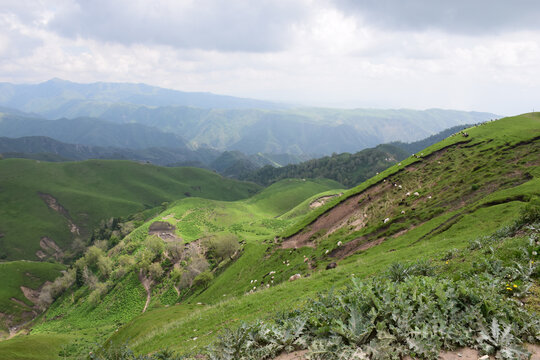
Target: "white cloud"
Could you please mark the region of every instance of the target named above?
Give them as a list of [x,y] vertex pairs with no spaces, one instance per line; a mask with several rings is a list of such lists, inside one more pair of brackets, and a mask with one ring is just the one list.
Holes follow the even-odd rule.
[[[533,26],[525,29],[486,33],[456,31],[442,27],[408,28],[405,32],[397,26],[375,25],[357,12],[348,12],[328,1],[305,0],[262,2],[260,7],[247,6],[253,2],[239,1],[223,2],[203,1],[208,8],[198,8],[199,1],[163,2],[164,7],[158,9],[155,2],[134,1],[135,8],[127,7],[126,2],[103,2],[98,9],[95,2],[76,3],[71,0],[56,0],[52,2],[10,2],[0,15],[0,81],[36,82],[58,77],[78,82],[111,81],[140,82],[187,91],[202,91],[320,106],[429,108],[438,107],[490,111],[505,114],[529,111],[538,103],[540,68],[540,31]],[[182,34],[170,34],[174,30]]]

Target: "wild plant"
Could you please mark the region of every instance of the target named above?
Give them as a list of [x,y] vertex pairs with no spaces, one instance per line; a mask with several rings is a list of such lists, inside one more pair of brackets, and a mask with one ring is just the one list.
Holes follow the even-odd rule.
[[511,325],[502,323],[499,325],[497,318],[493,318],[491,325],[488,329],[483,325],[480,326],[480,332],[477,341],[482,351],[486,353],[486,354],[495,355],[497,359],[528,359],[530,354],[524,349],[518,345],[519,341],[513,334],[513,329]]

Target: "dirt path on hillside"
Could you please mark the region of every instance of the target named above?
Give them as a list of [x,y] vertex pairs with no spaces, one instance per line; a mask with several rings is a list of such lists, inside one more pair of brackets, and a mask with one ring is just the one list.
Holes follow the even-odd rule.
[[146,311],[151,299],[151,290],[152,280],[149,278],[144,276],[142,269],[139,272],[139,277],[138,275],[139,280],[143,286],[147,294],[146,302],[142,312],[143,313]]

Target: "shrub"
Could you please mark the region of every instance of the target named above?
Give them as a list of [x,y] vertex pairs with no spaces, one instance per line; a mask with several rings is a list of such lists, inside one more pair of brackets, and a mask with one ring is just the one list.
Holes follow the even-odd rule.
[[230,234],[225,236],[215,237],[207,240],[207,244],[209,256],[215,258],[217,263],[219,263],[227,258],[231,258],[237,252],[240,247],[237,236]]
[[108,291],[108,287],[106,283],[97,282],[94,287],[94,289],[90,294],[88,298],[88,302],[93,306],[97,305],[102,298],[107,292]]
[[94,245],[95,246],[90,246],[87,250],[85,254],[85,257],[88,265],[91,266],[97,263],[98,258],[105,255],[104,251],[100,248]]
[[145,246],[154,256],[155,257],[151,260],[154,260],[162,255],[165,248],[165,246],[163,240],[158,237],[154,235],[151,236],[148,236],[145,241]]
[[104,278],[108,278],[110,275],[112,271],[113,264],[110,258],[105,256],[101,256],[100,258],[99,256],[97,263],[97,267],[103,279]]
[[150,264],[148,268],[148,273],[150,277],[154,280],[157,280],[161,278],[164,272],[159,262],[155,262],[151,264]]
[[197,287],[206,288],[209,284],[214,278],[214,277],[213,273],[207,270],[201,273],[194,278],[193,282],[193,286]]
[[183,257],[183,252],[184,246],[182,243],[178,242],[171,242],[173,243],[168,243],[166,248],[167,250],[168,255],[173,263],[176,263],[180,261]]

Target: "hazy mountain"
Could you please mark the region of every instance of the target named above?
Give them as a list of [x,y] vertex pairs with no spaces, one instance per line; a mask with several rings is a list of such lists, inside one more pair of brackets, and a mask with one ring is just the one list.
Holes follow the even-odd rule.
[[107,147],[64,143],[45,136],[30,136],[17,138],[0,137],[0,155],[5,158],[25,158],[52,162],[95,159],[130,160],[153,163],[157,165],[174,166],[193,166],[215,170],[227,176],[237,176],[242,173],[252,171],[266,165],[270,165],[278,167],[301,162],[312,158],[308,156],[298,156],[287,154],[258,154],[248,155],[238,152],[222,152],[212,149],[203,147],[193,150],[186,148],[176,148],[156,147],[141,149],[134,149],[114,147]]
[[235,150],[250,154],[259,152],[270,153],[315,154],[328,155],[334,152],[356,152],[362,149],[394,141],[410,142],[420,140],[452,126],[482,122],[497,117],[495,114],[435,109],[422,111],[412,110],[380,110],[360,109],[350,110],[328,109],[294,109],[274,111],[251,109],[200,109],[184,107],[162,107],[154,109],[117,104],[102,113],[99,117],[116,122],[134,122],[156,127],[169,132],[180,134],[194,147],[204,145],[222,150]]
[[[48,118],[69,118],[79,121],[74,130],[84,128],[85,142],[74,135],[60,137],[42,130],[45,125],[39,124],[41,130],[35,129],[1,135],[12,136],[42,135],[73,143],[136,148],[159,146],[171,147],[171,143],[161,134],[150,137],[148,142],[140,140],[130,144],[122,143],[122,138],[93,140],[87,139],[89,116],[121,124],[130,124],[131,128],[122,128],[122,133],[136,132],[135,124],[150,126],[179,136],[194,148],[204,146],[223,151],[238,151],[248,154],[262,153],[303,155],[310,154],[329,155],[333,153],[349,152],[353,153],[376,145],[395,141],[410,142],[422,139],[452,126],[481,122],[498,117],[494,114],[435,109],[421,111],[404,109],[392,110],[362,109],[287,108],[261,101],[197,93],[186,93],[138,84],[103,83],[79,84],[56,79],[35,85],[0,84],[0,105],[33,112]],[[153,142],[162,137],[164,142]],[[100,138],[98,133],[94,137]]]
[[134,149],[114,147],[106,147],[64,143],[46,136],[31,136],[27,137],[15,138],[0,137],[0,153],[5,158],[27,158],[48,161],[63,161],[76,160],[99,159],[133,160],[135,161],[150,162],[157,165],[193,166],[207,168],[209,164],[221,155],[219,151],[206,148],[200,148],[196,150],[192,150],[185,148],[173,148],[157,147],[141,149]]
[[0,114],[0,134],[7,137],[42,136],[50,137],[63,142],[86,145],[123,147],[139,149],[153,147],[186,148],[185,140],[178,135],[163,132],[158,129],[139,124],[118,124],[91,118],[86,118],[50,120],[45,120],[12,115]]
[[39,84],[22,84],[0,83],[0,105],[16,108],[26,112],[34,112],[52,118],[65,117],[94,116],[99,114],[102,109],[106,109],[108,104],[123,103],[150,106],[163,106],[172,105],[191,106],[203,108],[254,108],[271,109],[278,108],[283,106],[271,102],[198,92],[184,92],[151,86],[144,84],[122,83],[110,83],[102,82],[87,84],[76,83],[55,78]]
[[409,154],[415,153],[433,144],[443,140],[447,137],[464,129],[472,126],[472,124],[465,124],[452,127],[444,130],[436,134],[415,142],[408,143],[398,142],[393,142],[389,144],[404,150]]

